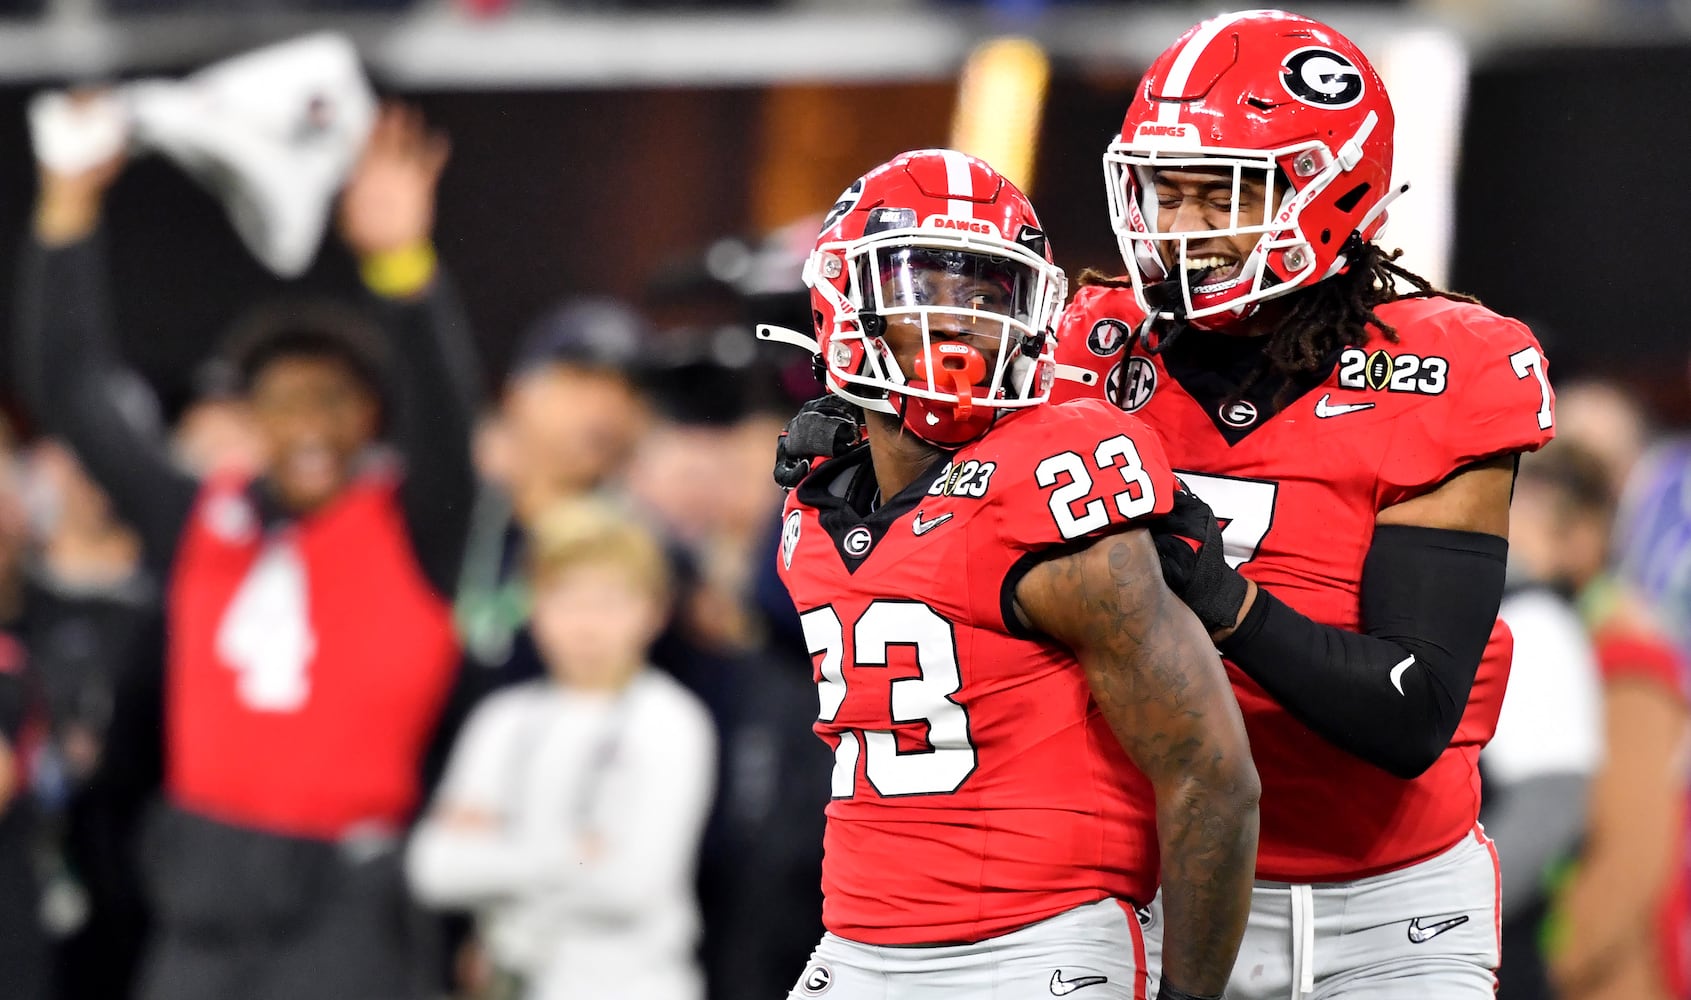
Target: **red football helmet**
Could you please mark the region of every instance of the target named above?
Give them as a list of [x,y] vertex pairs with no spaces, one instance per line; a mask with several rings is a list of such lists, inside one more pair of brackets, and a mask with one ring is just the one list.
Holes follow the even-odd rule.
[[[1374,239],[1385,222],[1385,207],[1399,191],[1391,191],[1394,115],[1382,81],[1361,51],[1344,36],[1315,20],[1277,10],[1252,10],[1221,15],[1195,26],[1157,58],[1140,83],[1120,133],[1103,156],[1112,221],[1142,308],[1163,316],[1208,321],[1198,325],[1222,327],[1251,314],[1259,303],[1341,272],[1347,264],[1343,249],[1351,235]],[[1153,173],[1160,168],[1233,172],[1229,228],[1160,233]],[[1203,284],[1215,265],[1188,256],[1189,242],[1251,233],[1260,234],[1254,250],[1221,280]],[[1239,187],[1248,178],[1266,183],[1261,219],[1240,218]]]
[[[955,446],[980,436],[1002,410],[1040,404],[1048,398],[1052,371],[1052,330],[1066,294],[1066,278],[1052,261],[1045,236],[1025,195],[983,161],[956,151],[939,149],[906,152],[858,179],[830,210],[802,275],[812,291],[816,338],[829,390],[863,407],[898,416],[911,434],[936,445]],[[890,333],[916,348],[911,371],[903,371],[888,338]]]

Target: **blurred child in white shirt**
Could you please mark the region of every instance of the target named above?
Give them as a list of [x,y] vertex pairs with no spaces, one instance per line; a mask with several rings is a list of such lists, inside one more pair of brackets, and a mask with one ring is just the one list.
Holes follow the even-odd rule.
[[647,649],[661,630],[669,600],[668,566],[654,535],[626,515],[601,501],[572,501],[540,517],[529,540],[534,635],[550,676],[493,694],[475,710],[453,750],[444,781],[410,846],[406,867],[413,890],[426,904],[472,910],[502,997],[525,1000],[697,1000],[704,991],[694,952],[700,925],[694,891],[695,857],[713,794],[715,735],[704,705],[666,674],[646,666]]

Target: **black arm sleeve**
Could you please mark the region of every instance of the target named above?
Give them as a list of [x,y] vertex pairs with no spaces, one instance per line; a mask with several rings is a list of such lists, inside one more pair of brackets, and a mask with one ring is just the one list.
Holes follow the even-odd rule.
[[450,598],[456,589],[475,498],[476,480],[471,454],[471,436],[482,389],[479,363],[459,299],[443,273],[419,299],[386,302],[384,328],[389,339],[393,365],[392,436],[406,467],[399,495],[413,547],[426,576],[439,593]]
[[18,289],[15,368],[20,399],[43,429],[66,440],[97,483],[108,493],[119,515],[140,533],[148,567],[164,577],[198,490],[195,480],[172,464],[154,428],[143,427],[121,403],[125,387],[139,377],[124,369],[113,341],[102,247],[97,236],[59,248],[46,248],[31,240],[24,250]]
[[1294,611],[1263,588],[1236,632],[1220,644],[1221,651],[1292,715],[1333,744],[1401,778],[1414,778],[1432,765],[1445,750],[1458,727],[1502,599],[1507,542],[1488,534],[1389,524],[1377,528],[1363,568],[1360,598],[1363,635],[1320,624]]

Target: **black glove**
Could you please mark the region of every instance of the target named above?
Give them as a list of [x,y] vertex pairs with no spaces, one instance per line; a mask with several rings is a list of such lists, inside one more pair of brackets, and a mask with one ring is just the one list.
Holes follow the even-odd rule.
[[815,458],[835,457],[857,444],[861,437],[857,408],[842,398],[829,394],[805,403],[787,424],[778,440],[773,474],[776,483],[784,489],[794,489],[808,474]]
[[1166,517],[1147,522],[1157,549],[1165,581],[1172,592],[1182,599],[1211,633],[1234,627],[1247,593],[1245,578],[1226,564],[1221,528],[1209,506],[1183,486],[1176,492],[1172,509]]

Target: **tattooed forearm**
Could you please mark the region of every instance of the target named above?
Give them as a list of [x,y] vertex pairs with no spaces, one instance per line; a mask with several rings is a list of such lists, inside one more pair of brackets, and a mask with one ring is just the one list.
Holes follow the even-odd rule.
[[1156,790],[1165,920],[1164,977],[1188,991],[1219,994],[1226,984],[1247,917],[1256,850],[1258,783],[1238,709],[1214,646],[1200,624],[1163,583],[1155,551],[1144,531],[1134,531],[1102,539],[1084,552],[1051,560],[1030,572],[1017,589],[1018,603],[1030,624],[1072,648],[1084,666],[1097,704],[1121,742]]

